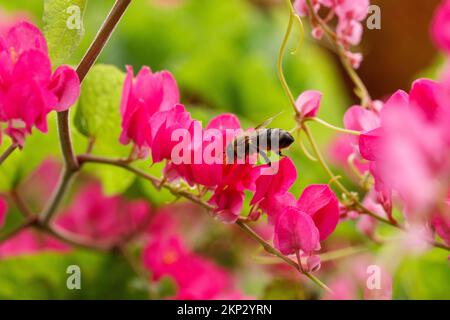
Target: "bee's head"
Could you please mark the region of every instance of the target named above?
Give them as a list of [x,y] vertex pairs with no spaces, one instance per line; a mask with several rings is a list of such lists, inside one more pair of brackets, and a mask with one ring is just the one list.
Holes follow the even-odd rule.
[[279,144],[279,148],[281,149],[288,148],[295,140],[293,136],[287,131],[281,130],[280,133]]

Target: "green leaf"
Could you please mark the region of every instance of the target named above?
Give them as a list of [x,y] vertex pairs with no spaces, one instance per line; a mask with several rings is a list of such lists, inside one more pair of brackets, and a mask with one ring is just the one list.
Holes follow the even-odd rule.
[[[109,157],[127,157],[130,152],[130,147],[124,146],[119,143],[119,138],[121,130],[120,101],[125,74],[115,66],[99,64],[93,67],[83,83],[81,94],[77,108],[75,118],[75,126],[81,134],[94,139],[95,143],[93,153],[96,154]],[[133,174],[117,168],[106,166],[88,166],[92,173],[101,179],[104,187],[104,191],[108,194],[115,194],[123,192],[132,184],[135,178]]]
[[75,125],[80,132],[89,137],[95,138],[97,140],[103,140],[109,136],[114,135],[117,140],[120,133],[120,116],[119,109],[123,82],[126,75],[115,66],[100,64],[93,67],[84,81],[83,84],[75,121]]
[[85,32],[83,21],[84,12],[86,8],[87,0],[44,0],[44,13],[43,17],[44,25],[44,32],[48,45],[50,57],[54,65],[58,65],[67,61],[75,51],[80,44]]

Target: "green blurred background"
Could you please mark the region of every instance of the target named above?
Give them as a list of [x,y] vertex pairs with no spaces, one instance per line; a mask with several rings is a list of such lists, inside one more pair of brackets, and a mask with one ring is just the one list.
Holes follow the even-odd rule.
[[[277,78],[276,63],[278,51],[287,21],[287,12],[283,1],[269,0],[134,0],[131,6],[99,59],[100,63],[111,64],[124,71],[127,64],[132,65],[136,72],[143,65],[149,65],[154,71],[166,69],[174,74],[182,92],[182,101],[193,115],[205,123],[220,112],[232,112],[237,114],[245,127],[251,127],[280,112],[285,111],[272,125],[289,130],[295,126],[288,101]],[[359,50],[365,54],[365,59],[359,72],[374,97],[381,99],[398,88],[408,89],[412,80],[420,74],[434,77],[441,59],[429,40],[428,28],[437,0],[380,0],[371,2],[380,5],[382,14],[382,30],[365,30],[364,39]],[[87,252],[77,252],[63,257],[51,254],[17,258],[0,261],[0,298],[145,298],[138,284],[132,282],[132,273],[124,263],[113,256],[103,256]],[[297,55],[286,54],[285,67],[287,79],[295,95],[307,89],[316,89],[325,93],[319,116],[334,125],[342,126],[342,116],[346,108],[356,102],[352,92],[352,85],[326,43],[313,42],[309,37]],[[399,269],[395,284],[395,298],[450,298],[449,288],[450,276],[444,253],[433,251],[425,256],[403,263]],[[38,133],[29,138],[24,153],[15,155],[0,171],[0,192],[5,191],[31,172],[49,155],[60,157],[54,119],[48,119],[52,122],[49,135],[45,136]],[[147,197],[156,207],[172,199],[170,195],[150,190],[128,173],[102,168],[94,172],[102,181],[108,194],[122,193],[132,197]],[[75,66],[80,60],[113,4],[114,0],[90,0],[84,18],[85,36],[80,47],[68,63]],[[243,274],[245,291],[259,297],[284,298],[299,298],[291,282],[273,283]],[[317,164],[310,162],[296,146],[288,152],[298,167],[299,179],[292,191],[298,196],[304,186],[311,183],[328,183],[328,178]],[[61,281],[65,284],[66,273],[60,272],[70,261],[92,266],[86,281],[93,290],[83,290],[77,293],[56,289]],[[31,0],[10,1],[0,0],[0,8],[8,12],[23,12],[38,25],[42,26],[43,1]],[[96,146],[96,154],[123,155],[129,151],[115,146],[120,128],[108,130],[109,138]],[[362,240],[351,221],[340,225],[334,237],[342,237],[351,242]],[[328,130],[314,126],[313,131],[325,151],[333,133]],[[86,138],[74,132],[77,151],[82,151],[87,143]],[[296,47],[296,31],[292,37],[289,48]],[[9,217],[9,228],[19,220]],[[156,173],[161,171],[160,165],[150,169]],[[289,285],[294,292],[290,296]]]

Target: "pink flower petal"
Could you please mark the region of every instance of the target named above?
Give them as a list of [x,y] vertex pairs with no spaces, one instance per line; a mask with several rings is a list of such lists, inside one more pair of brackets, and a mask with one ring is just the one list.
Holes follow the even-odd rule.
[[55,94],[58,99],[58,104],[54,107],[57,112],[64,111],[68,109],[75,103],[78,98],[80,94],[80,83],[79,78],[76,72],[72,68],[63,65],[57,68],[54,73],[52,77],[51,82],[49,86],[49,90]]
[[278,172],[272,175],[261,175],[256,181],[256,191],[251,201],[251,204],[256,204],[264,198],[272,197],[272,196],[286,193],[291,187],[297,179],[297,171],[294,164],[291,159],[285,157],[279,161],[278,166]]
[[13,55],[20,55],[25,52],[31,50],[36,50],[41,52],[46,55],[48,54],[47,44],[45,39],[41,31],[35,26],[28,22],[20,22],[10,29],[7,35],[6,40],[9,48],[12,48],[14,51]]
[[306,213],[311,216],[320,233],[320,240],[322,241],[329,237],[329,236],[335,229],[339,220],[339,203],[337,197],[328,185],[309,185],[303,192],[297,204],[299,210]]
[[320,249],[319,235],[319,231],[315,225],[311,217],[297,208],[295,207],[288,207],[280,215],[274,231],[274,246],[278,249],[285,255],[289,255],[297,253],[301,251],[308,255],[316,250]]
[[380,125],[380,117],[372,111],[356,105],[349,108],[346,112],[344,116],[344,122],[345,128],[352,130],[364,132],[372,130],[378,128]]
[[382,140],[382,130],[383,129],[379,128],[368,132],[361,135],[359,139],[359,149],[362,156],[366,159],[372,161],[379,159],[382,153],[382,144],[381,146]]
[[321,103],[322,93],[318,91],[313,90],[309,90],[302,93],[298,98],[296,102],[296,107],[299,113],[304,117],[315,117],[317,114]]

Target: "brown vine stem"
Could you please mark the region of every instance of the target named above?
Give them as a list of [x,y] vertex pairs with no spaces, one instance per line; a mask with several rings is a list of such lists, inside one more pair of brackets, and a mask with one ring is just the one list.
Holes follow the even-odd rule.
[[0,155],[0,165],[2,165],[5,160],[17,149],[17,145],[13,144],[6,149],[4,153]]
[[[69,111],[66,111],[58,113],[58,128],[60,144],[65,166],[62,173],[57,187],[50,201],[42,212],[41,217],[43,223],[47,224],[51,219],[62,201],[75,173],[79,170],[79,165],[74,152],[71,135],[69,119]],[[88,50],[81,61],[77,68],[77,73],[81,83],[82,82],[94,64],[129,5],[132,0],[117,0]]]
[[[142,178],[150,181],[155,188],[164,188],[170,191],[175,197],[182,197],[206,209],[209,212],[215,208],[202,199],[188,191],[177,188],[169,184],[162,179],[153,176],[133,167],[128,163],[119,159],[113,159],[89,155],[81,155],[77,157],[80,165],[87,163],[93,163],[114,166],[118,167],[131,172]],[[255,240],[269,253],[281,259],[296,269],[322,288],[327,291],[332,292],[327,286],[314,276],[307,272],[303,272],[300,267],[296,262],[285,256],[271,245],[259,236],[255,231],[250,228],[246,222],[242,220],[238,220],[236,223],[242,230]]]

